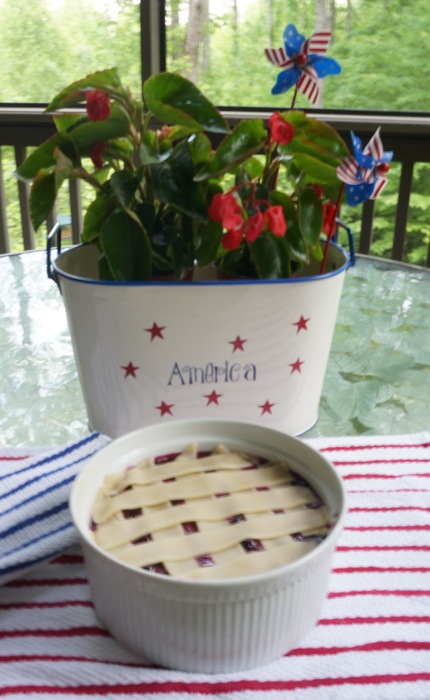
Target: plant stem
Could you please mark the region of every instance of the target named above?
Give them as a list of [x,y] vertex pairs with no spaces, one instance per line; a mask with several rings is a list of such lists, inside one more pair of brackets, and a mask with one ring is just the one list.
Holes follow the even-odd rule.
[[326,243],[323,258],[320,269],[320,274],[324,273],[330,242],[334,235],[336,226],[336,220],[338,215],[343,194],[345,185],[346,184],[342,182],[336,203],[335,208],[330,226],[329,232]]
[[295,88],[291,105],[290,109],[294,109],[295,104],[298,93],[298,83],[296,83]]
[[98,190],[102,190],[102,186],[97,178],[92,175],[86,170],[83,168],[75,168],[73,172],[73,176],[79,179],[82,179],[93,187]]

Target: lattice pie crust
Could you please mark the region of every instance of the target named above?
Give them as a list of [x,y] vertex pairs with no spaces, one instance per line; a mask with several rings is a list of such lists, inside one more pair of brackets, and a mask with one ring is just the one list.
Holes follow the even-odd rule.
[[327,509],[313,490],[290,470],[287,464],[277,459],[264,460],[255,456],[229,450],[220,444],[210,454],[198,452],[197,445],[189,445],[181,454],[148,459],[122,473],[108,475],[93,504],[92,527],[97,544],[113,556],[127,564],[184,579],[203,580],[243,577],[261,573],[286,564],[309,552],[326,536],[329,526],[329,515]]

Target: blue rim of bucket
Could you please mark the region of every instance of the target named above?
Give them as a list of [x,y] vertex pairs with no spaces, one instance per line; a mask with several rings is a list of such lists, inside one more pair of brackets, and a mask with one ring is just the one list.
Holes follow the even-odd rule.
[[[57,264],[57,260],[66,255],[73,250],[83,247],[84,244],[79,244],[61,252],[61,227],[57,224],[50,233],[47,240],[47,273],[49,278],[57,282],[59,276],[75,282],[106,286],[125,287],[160,286],[173,287],[178,286],[185,288],[200,286],[239,285],[262,285],[293,284],[307,282],[315,282],[333,277],[343,273],[350,267],[355,264],[355,257],[353,239],[351,230],[343,224],[341,224],[348,234],[349,252],[334,240],[330,241],[330,246],[338,250],[345,256],[345,261],[342,266],[326,273],[315,275],[276,279],[257,279],[197,280],[183,281],[179,280],[163,281],[120,281],[98,280],[79,276],[63,271]],[[52,248],[52,242],[55,235],[57,239],[57,256],[56,260],[51,260]]]

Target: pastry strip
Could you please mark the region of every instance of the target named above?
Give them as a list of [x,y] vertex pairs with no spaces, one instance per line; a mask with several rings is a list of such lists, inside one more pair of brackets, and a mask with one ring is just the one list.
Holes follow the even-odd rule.
[[142,544],[128,545],[110,550],[111,554],[122,561],[138,567],[144,567],[162,561],[180,561],[184,559],[197,557],[208,552],[212,554],[230,547],[246,539],[269,540],[289,534],[308,531],[323,526],[326,522],[325,513],[320,510],[311,510],[305,509],[289,511],[285,513],[264,515],[234,524],[223,523],[220,528],[206,532],[201,532],[164,539],[150,541]]
[[[314,542],[297,542],[292,540],[286,544],[272,549],[256,552],[244,553],[235,560],[221,565],[195,568],[188,574],[182,574],[181,578],[198,581],[222,579],[223,578],[238,578],[263,573],[271,569],[288,564],[311,551],[315,548]],[[172,575],[174,575],[174,565],[167,567]]]
[[224,520],[235,515],[242,514],[246,516],[252,513],[269,512],[276,509],[290,509],[310,503],[316,498],[309,488],[301,486],[292,485],[263,491],[248,491],[235,493],[219,499],[197,499],[192,502],[192,513],[189,504],[185,504],[167,507],[163,510],[149,511],[133,519],[118,519],[102,522],[97,529],[96,538],[99,545],[108,550],[148,534],[192,520],[199,522],[211,522]]
[[168,463],[154,464],[152,459],[146,461],[139,466],[129,468],[118,480],[118,475],[111,475],[112,481],[108,478],[104,485],[107,490],[122,490],[131,485],[146,485],[159,482],[169,478],[176,478],[215,469],[219,471],[243,469],[254,464],[250,457],[239,453],[224,453],[221,460],[219,454],[213,454],[199,458],[185,458],[181,456]]
[[210,473],[203,473],[184,477],[177,481],[152,484],[148,486],[135,486],[132,490],[107,498],[96,498],[93,509],[93,519],[95,523],[103,522],[119,511],[139,507],[143,508],[174,500],[188,500],[224,492],[230,493],[253,488],[277,485],[290,482],[294,479],[282,465],[274,467],[266,467],[253,470],[241,470],[230,472],[219,471]]

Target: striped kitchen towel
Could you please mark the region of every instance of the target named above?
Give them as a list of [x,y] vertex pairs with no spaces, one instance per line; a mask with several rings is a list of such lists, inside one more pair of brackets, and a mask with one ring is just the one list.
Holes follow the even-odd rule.
[[0,447],[0,585],[23,573],[27,570],[63,551],[78,541],[71,519],[68,506],[68,500],[72,481],[88,458],[109,442],[109,438],[98,433],[93,433],[88,436],[60,448],[19,449]]
[[[370,436],[316,439],[308,442],[331,460],[347,488],[349,509],[344,528],[335,553],[328,594],[319,621],[294,650],[271,663],[249,671],[211,676],[163,669],[131,654],[110,636],[95,615],[81,549],[77,546],[0,588],[0,697],[15,698],[31,697],[40,700],[90,698],[166,700],[385,700],[430,700],[430,433],[396,436]],[[0,470],[9,470],[8,462],[2,462],[3,451],[0,446]]]

